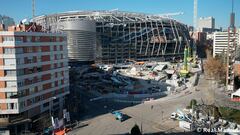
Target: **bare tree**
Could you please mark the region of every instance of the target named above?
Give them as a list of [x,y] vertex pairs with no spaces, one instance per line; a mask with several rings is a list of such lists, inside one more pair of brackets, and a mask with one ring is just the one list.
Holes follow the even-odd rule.
[[[220,57],[215,57],[214,59],[209,51],[207,51],[207,59],[205,63],[204,64],[204,70],[207,72],[205,72],[207,76],[214,79],[223,81],[225,80],[226,72],[226,64],[224,64],[224,56]],[[222,55],[224,55],[223,53]]]

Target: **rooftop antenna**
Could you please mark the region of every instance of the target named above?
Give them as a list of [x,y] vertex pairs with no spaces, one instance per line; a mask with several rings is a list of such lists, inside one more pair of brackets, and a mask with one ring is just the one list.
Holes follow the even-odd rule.
[[35,0],[32,0],[32,18],[36,17],[35,16]]

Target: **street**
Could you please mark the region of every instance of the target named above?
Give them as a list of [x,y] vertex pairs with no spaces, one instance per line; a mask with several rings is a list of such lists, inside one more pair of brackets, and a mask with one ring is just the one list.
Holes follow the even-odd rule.
[[[85,118],[82,122],[86,122],[90,125],[84,127],[73,130],[68,134],[73,135],[83,134],[86,135],[95,135],[118,134],[125,134],[130,132],[132,127],[136,124],[140,127],[142,127],[142,133],[147,134],[166,132],[183,132],[183,130],[178,127],[178,121],[174,121],[169,119],[170,115],[178,109],[182,109],[186,107],[192,99],[196,99],[202,105],[202,101],[206,103],[214,99],[208,96],[209,93],[208,85],[212,85],[207,81],[202,76],[199,81],[199,85],[196,87],[201,91],[195,91],[194,88],[189,88],[177,94],[165,97],[152,101],[140,104],[134,105],[129,104],[112,102],[111,100],[106,101],[102,100],[94,101],[89,101],[89,98],[93,98],[91,96],[87,95],[84,96],[85,100],[84,104],[85,103],[88,107]],[[109,111],[112,110],[119,110],[128,116],[130,118],[122,122],[115,120],[115,118]],[[190,93],[186,94],[185,91],[190,91]]]

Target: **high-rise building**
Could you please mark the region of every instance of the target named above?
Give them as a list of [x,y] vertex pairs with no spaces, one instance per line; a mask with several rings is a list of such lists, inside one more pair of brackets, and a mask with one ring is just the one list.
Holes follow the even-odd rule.
[[201,17],[198,21],[198,26],[197,30],[201,32],[209,32],[210,33],[214,31],[215,29],[215,18],[211,17]]
[[[49,33],[41,32],[41,27],[34,24],[13,26],[8,28],[8,31],[0,31],[0,104],[0,126],[9,126],[14,125],[14,127],[27,126],[26,123],[37,122],[44,118],[43,115],[49,114],[49,112],[58,116],[60,111],[61,114],[64,104],[64,99],[67,94],[69,94],[69,83],[67,50],[66,41],[66,37],[64,34],[56,33]],[[17,132],[17,129],[13,130]]]

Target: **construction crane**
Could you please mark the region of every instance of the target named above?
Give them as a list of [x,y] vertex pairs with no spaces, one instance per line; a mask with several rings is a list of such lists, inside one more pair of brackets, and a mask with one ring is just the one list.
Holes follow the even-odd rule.
[[169,18],[170,16],[174,16],[183,15],[185,13],[183,12],[176,12],[174,13],[170,13],[158,14],[157,16],[165,17]]

